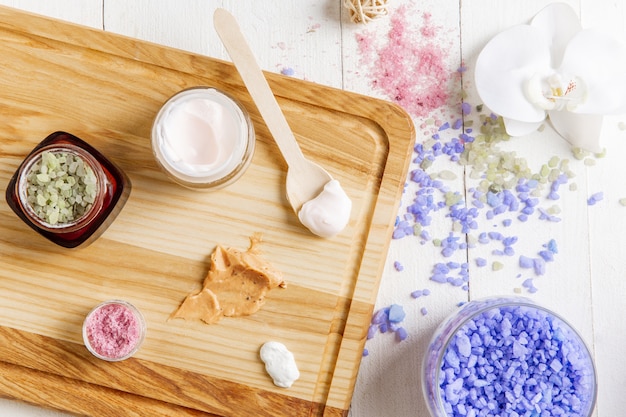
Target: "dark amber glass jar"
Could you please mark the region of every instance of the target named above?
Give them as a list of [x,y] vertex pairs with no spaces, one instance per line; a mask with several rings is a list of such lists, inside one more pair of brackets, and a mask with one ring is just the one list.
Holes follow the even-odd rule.
[[[88,143],[77,137],[65,132],[55,132],[38,144],[29,154],[20,165],[7,186],[6,195],[7,202],[14,212],[29,226],[40,234],[56,244],[68,248],[73,248],[90,244],[105,231],[117,216],[128,198],[131,188],[130,180],[121,169],[116,166]],[[95,176],[95,194],[93,203],[79,216],[67,221],[52,222],[39,215],[28,200],[28,176],[32,168],[42,160],[42,155],[46,152],[57,155],[70,155],[81,160],[85,167],[89,167]]]

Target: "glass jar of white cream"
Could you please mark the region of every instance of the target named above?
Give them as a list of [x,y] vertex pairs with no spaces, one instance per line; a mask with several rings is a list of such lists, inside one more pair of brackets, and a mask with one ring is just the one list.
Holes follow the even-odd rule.
[[214,190],[233,183],[245,172],[253,156],[255,144],[255,134],[252,122],[245,108],[229,95],[215,88],[207,87],[195,87],[178,92],[166,102],[156,116],[152,131],[152,147],[156,160],[163,169],[175,182],[188,188],[200,190]]

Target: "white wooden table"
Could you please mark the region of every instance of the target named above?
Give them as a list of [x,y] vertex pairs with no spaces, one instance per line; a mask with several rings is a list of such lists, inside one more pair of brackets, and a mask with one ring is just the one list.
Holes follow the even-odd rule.
[[[537,210],[525,223],[512,216],[511,226],[505,227],[501,217],[487,219],[486,209],[478,209],[477,226],[468,236],[470,243],[482,233],[494,231],[518,238],[513,256],[496,255],[497,243],[477,243],[446,258],[435,242],[452,235],[465,242],[467,236],[455,230],[446,208],[432,213],[432,223],[424,228],[431,239],[409,236],[393,240],[377,303],[377,309],[398,303],[407,314],[402,324],[409,336],[401,342],[392,334],[378,334],[365,345],[370,355],[363,358],[352,403],[351,417],[427,416],[421,392],[420,373],[422,356],[434,328],[463,301],[494,295],[525,295],[561,314],[579,330],[594,353],[600,387],[595,416],[612,417],[623,415],[626,408],[626,364],[622,352],[626,342],[626,329],[621,314],[625,314],[626,280],[626,208],[619,203],[626,195],[626,163],[626,132],[620,124],[626,118],[612,117],[605,119],[604,141],[607,156],[575,159],[569,146],[549,128],[527,137],[513,139],[501,146],[502,152],[514,149],[535,173],[553,157],[570,160],[570,169],[575,175],[560,191],[560,199],[552,201],[540,196],[539,206],[561,219],[557,222],[541,219]],[[454,129],[454,122],[461,117],[460,100],[462,90],[466,92],[465,102],[474,107],[480,103],[472,81],[473,64],[479,51],[492,36],[513,25],[525,23],[549,2],[545,0],[473,0],[461,2],[454,0],[390,1],[390,15],[367,25],[352,24],[340,1],[286,0],[271,2],[255,1],[171,0],[0,0],[1,4],[222,59],[229,59],[212,28],[212,14],[215,7],[226,7],[239,19],[263,69],[390,100],[395,96],[373,85],[377,57],[384,53],[393,25],[419,48],[428,46],[437,51],[447,81],[448,103],[424,114],[414,114],[418,143],[430,140],[438,125],[449,121],[451,128],[440,132],[441,142],[450,141],[463,131]],[[566,0],[579,14],[584,27],[598,27],[620,39],[626,38],[626,3],[610,0]],[[430,174],[445,173],[443,181],[451,192],[459,191],[471,208],[472,195],[466,191],[479,184],[461,164],[439,156],[426,171]],[[469,264],[469,291],[430,280],[435,264],[450,261]],[[519,255],[535,256],[552,238],[558,245],[558,252],[540,277],[518,265]],[[66,414],[0,399],[0,415],[53,417]],[[402,219],[420,187],[409,180],[399,214]],[[603,199],[594,205],[587,204],[588,197],[602,191]],[[530,277],[538,291],[531,294],[523,284]],[[413,298],[411,292],[428,288],[431,295]],[[466,128],[471,120],[479,121],[475,111],[465,117]],[[397,59],[415,64],[417,58],[408,55]],[[476,258],[484,258],[487,266],[476,266]],[[397,75],[420,83],[418,76]],[[374,53],[368,56],[362,48],[369,45]],[[463,65],[467,69],[461,74],[456,70]],[[444,198],[435,193],[435,200]]]

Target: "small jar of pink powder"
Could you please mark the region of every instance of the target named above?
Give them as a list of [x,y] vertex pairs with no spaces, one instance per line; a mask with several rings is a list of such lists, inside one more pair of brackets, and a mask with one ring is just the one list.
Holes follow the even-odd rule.
[[108,361],[120,361],[128,358],[135,354],[144,340],[146,329],[145,321],[140,311],[128,302],[118,300],[104,301],[94,308],[86,317],[83,324],[83,339],[86,347],[97,358]]

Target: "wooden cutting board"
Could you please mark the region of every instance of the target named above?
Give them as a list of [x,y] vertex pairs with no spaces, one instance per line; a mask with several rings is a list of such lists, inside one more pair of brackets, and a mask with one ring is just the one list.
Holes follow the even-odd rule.
[[[4,191],[11,176],[27,153],[50,132],[63,129],[89,142],[126,172],[134,185],[129,200],[112,226],[91,246],[70,250],[53,245],[22,223],[2,199],[0,206],[0,395],[84,415],[103,416],[215,415],[220,416],[346,416],[412,151],[415,130],[407,113],[390,103],[270,73],[266,76],[306,155],[323,166],[344,186],[354,205],[350,226],[334,239],[317,238],[300,225],[285,198],[285,164],[232,64],[225,62],[0,7],[0,187]],[[250,111],[257,134],[257,148],[250,168],[240,180],[228,188],[212,193],[191,192],[170,182],[153,161],[149,140],[152,121],[163,101],[181,89],[198,85],[213,85],[235,96]],[[246,318],[226,318],[214,325],[167,319],[188,293],[198,289],[208,269],[208,257],[217,244],[246,250],[250,234],[262,232],[264,257],[284,273],[288,288],[272,290],[262,311]],[[93,358],[82,344],[81,324],[88,311],[102,300],[124,299],[136,305],[147,318],[147,340],[133,359],[110,364]],[[274,387],[259,358],[259,347],[268,340],[281,341],[294,353],[302,377],[289,389]]]

